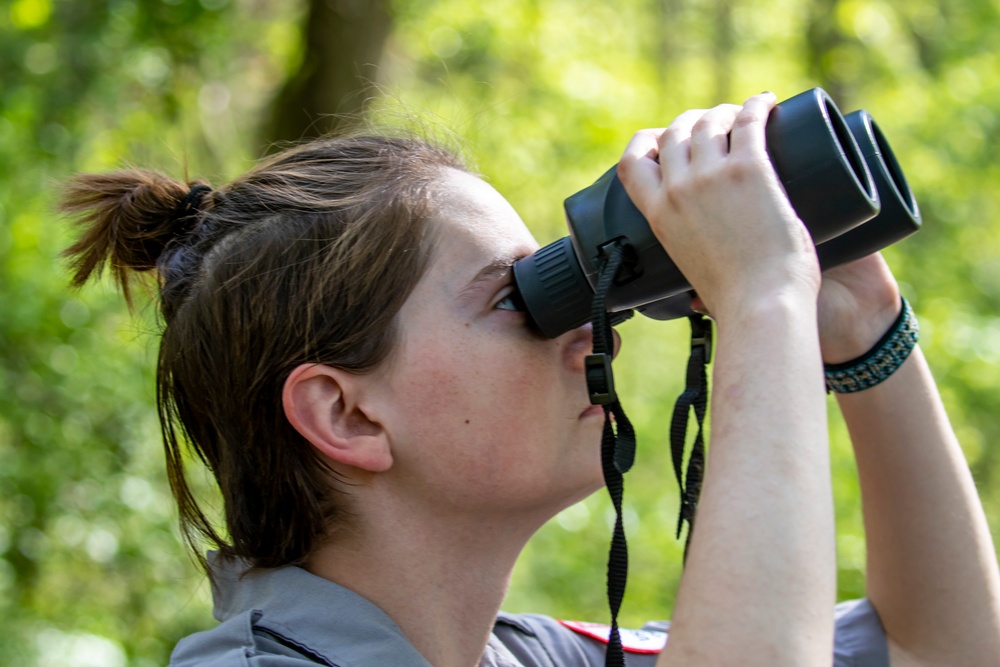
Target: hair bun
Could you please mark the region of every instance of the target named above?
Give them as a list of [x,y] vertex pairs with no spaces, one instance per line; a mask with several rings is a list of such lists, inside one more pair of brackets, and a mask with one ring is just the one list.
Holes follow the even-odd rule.
[[142,170],[123,170],[104,174],[79,174],[67,183],[59,207],[62,212],[78,216],[77,224],[82,230],[81,237],[63,253],[70,258],[74,286],[80,286],[94,274],[100,275],[105,265],[110,262],[112,272],[126,299],[130,302],[129,281],[134,273],[155,269],[159,258],[167,246],[190,231],[201,201],[211,187],[197,182],[190,187],[159,173]]
[[189,231],[195,222],[201,206],[201,201],[206,194],[212,191],[211,187],[205,184],[196,184],[191,186],[185,197],[180,202],[174,212],[174,215],[177,222],[182,225],[185,232]]

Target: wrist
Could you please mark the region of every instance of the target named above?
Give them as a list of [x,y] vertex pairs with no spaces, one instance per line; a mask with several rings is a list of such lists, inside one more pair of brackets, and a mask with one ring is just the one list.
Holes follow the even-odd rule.
[[857,359],[873,348],[899,319],[902,308],[902,301],[897,293],[891,302],[874,313],[856,316],[852,324],[841,329],[836,337],[821,337],[821,351],[824,365],[838,365]]
[[722,301],[711,310],[712,317],[721,327],[731,323],[742,326],[761,320],[815,318],[817,310],[816,291],[805,285],[785,285],[780,288],[769,291],[761,290],[726,301]]
[[919,338],[919,326],[911,308],[905,298],[900,298],[901,306],[898,316],[889,328],[872,347],[861,356],[840,364],[824,364],[825,376],[828,390],[841,394],[858,392],[880,384],[896,372],[908,358]]

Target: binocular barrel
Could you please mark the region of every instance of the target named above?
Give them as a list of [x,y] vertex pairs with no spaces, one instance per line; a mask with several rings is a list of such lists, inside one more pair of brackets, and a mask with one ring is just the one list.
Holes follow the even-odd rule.
[[[918,230],[921,223],[918,207],[900,166],[878,126],[866,111],[857,111],[844,118],[826,92],[817,87],[782,102],[773,108],[765,129],[768,154],[793,207],[813,238],[823,270],[856,259],[886,247]],[[655,319],[670,319],[690,314],[690,285],[660,245],[646,221],[626,193],[613,167],[592,185],[566,199],[565,207],[571,233],[514,264],[514,277],[530,316],[545,336],[554,337],[589,321],[600,260],[609,244],[624,244],[627,259],[607,297],[607,309],[613,313],[633,309]]]

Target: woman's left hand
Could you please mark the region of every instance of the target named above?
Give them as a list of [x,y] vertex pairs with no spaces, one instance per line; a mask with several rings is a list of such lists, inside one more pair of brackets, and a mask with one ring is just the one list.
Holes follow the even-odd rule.
[[823,363],[832,364],[842,363],[861,356],[871,349],[888,330],[898,316],[901,306],[899,289],[890,269],[879,252],[824,272],[818,300],[819,328]]

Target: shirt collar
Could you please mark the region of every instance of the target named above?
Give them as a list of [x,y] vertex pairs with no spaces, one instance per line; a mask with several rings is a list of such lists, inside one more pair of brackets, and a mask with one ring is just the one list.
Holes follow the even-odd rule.
[[242,613],[255,612],[256,619],[254,625],[308,650],[334,665],[346,667],[371,664],[390,664],[400,667],[431,667],[410,643],[401,630],[384,612],[366,599],[350,590],[298,567],[290,566],[272,569],[248,569],[246,563],[211,552],[208,557],[213,583],[214,617],[221,622]]

